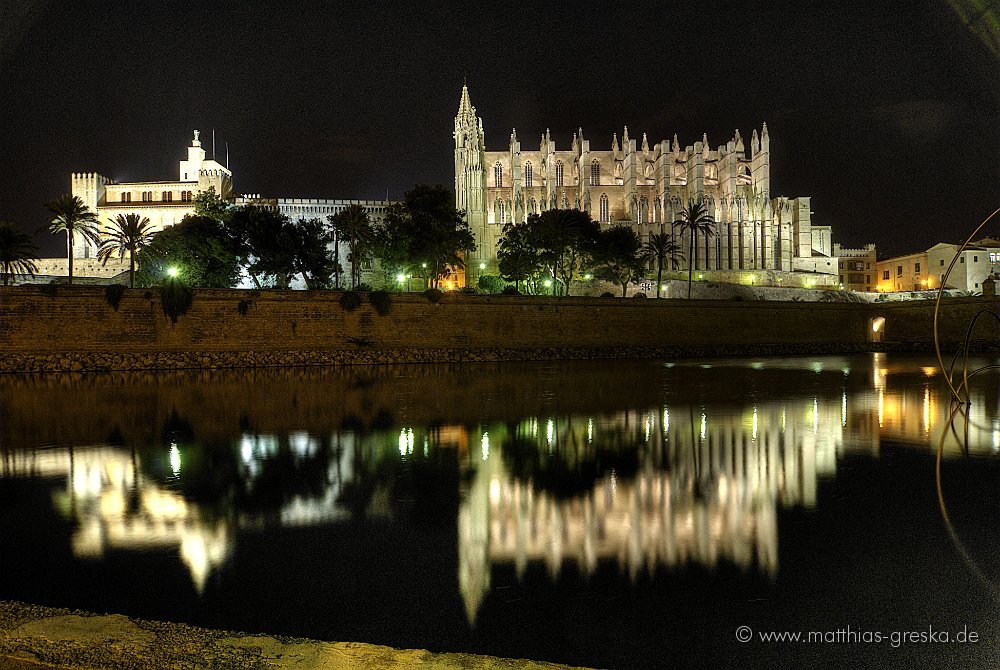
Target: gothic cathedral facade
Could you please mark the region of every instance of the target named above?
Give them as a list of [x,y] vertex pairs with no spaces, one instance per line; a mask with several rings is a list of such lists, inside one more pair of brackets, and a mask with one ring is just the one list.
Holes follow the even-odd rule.
[[[695,269],[719,273],[721,279],[738,281],[741,273],[754,270],[760,284],[834,286],[838,275],[829,226],[811,226],[810,198],[771,197],[770,188],[769,133],[766,125],[752,133],[748,152],[738,130],[727,143],[711,150],[706,137],[682,149],[677,136],[650,146],[644,133],[640,144],[624,129],[620,144],[616,133],[608,151],[592,149],[581,128],[575,132],[569,150],[558,150],[547,129],[541,137],[538,151],[523,150],[515,129],[505,151],[486,151],[483,124],[470,100],[467,86],[463,86],[454,132],[456,206],[465,212],[478,246],[466,263],[467,282],[474,286],[480,273],[497,273],[496,250],[504,224],[524,222],[529,214],[557,208],[584,210],[604,226],[629,225],[644,239],[653,233],[674,231]],[[693,255],[688,253],[691,240],[672,225],[683,208],[691,201],[703,203],[716,224],[716,235],[695,239]]]

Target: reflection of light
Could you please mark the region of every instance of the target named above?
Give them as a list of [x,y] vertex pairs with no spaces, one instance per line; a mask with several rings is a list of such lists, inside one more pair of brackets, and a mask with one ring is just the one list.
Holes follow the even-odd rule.
[[670,421],[668,408],[664,405],[663,412],[663,417],[662,421],[663,425],[663,431],[665,435],[669,432],[669,425]]
[[781,420],[781,431],[784,432],[786,427],[786,411],[784,407],[782,407],[781,412],[780,418]]
[[847,412],[847,397],[846,388],[842,392],[842,404],[841,408],[842,412],[842,426],[846,426]]
[[753,408],[752,427],[752,439],[755,440],[757,439],[758,431],[758,411],[756,407]]
[[930,416],[930,397],[929,388],[925,387],[924,391],[923,406],[923,424],[925,432],[929,432]]
[[884,390],[880,388],[879,390],[878,403],[878,421],[880,428],[883,427],[884,423],[883,410],[884,412]]
[[554,420],[552,419],[547,420],[546,435],[547,442],[550,447],[553,445],[555,436]]
[[499,479],[495,478],[490,481],[489,488],[489,497],[491,504],[496,505],[500,502],[500,484]]
[[924,375],[928,377],[932,377],[936,375],[938,371],[938,368],[931,366],[927,366],[925,367],[921,367],[921,371]]
[[644,424],[645,432],[645,441],[649,441],[651,433],[651,418],[647,415],[645,419],[645,426]]
[[[401,430],[398,441],[398,447],[401,456],[412,455],[414,447],[414,434],[412,428]],[[426,443],[425,445],[425,454],[426,452]]]
[[706,437],[707,419],[706,415],[702,412],[701,419],[700,437],[703,441]]
[[814,434],[818,432],[818,399],[814,397],[813,409],[812,410],[813,426],[813,430]]
[[484,432],[481,442],[482,448],[482,460],[486,461],[489,457],[489,439],[488,432]]
[[170,454],[169,456],[171,468],[175,476],[179,475],[181,464],[180,452],[176,443],[172,443],[170,449]]
[[997,421],[993,421],[993,452],[995,453],[1000,450],[1000,426]]

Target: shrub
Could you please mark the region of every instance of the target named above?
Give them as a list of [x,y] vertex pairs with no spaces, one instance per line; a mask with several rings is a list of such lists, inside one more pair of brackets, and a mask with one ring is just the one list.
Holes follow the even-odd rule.
[[340,298],[339,302],[341,306],[345,311],[350,312],[359,307],[362,301],[360,295],[355,291],[345,291]]
[[388,291],[381,290],[370,292],[368,297],[369,301],[379,315],[386,316],[391,310],[391,295]]
[[254,302],[251,298],[251,300],[243,299],[245,300],[240,300],[237,306],[237,311],[241,316],[246,317],[250,308],[253,306]]
[[370,284],[364,283],[360,283],[353,289],[357,292],[371,292],[372,288]]
[[480,292],[474,287],[463,287],[459,289],[458,288],[458,292],[464,295],[476,295]]
[[643,299],[647,298],[646,294],[642,292],[638,292],[631,297],[636,298]]
[[600,295],[601,298],[613,298],[617,297],[613,293],[609,292],[605,292]]
[[500,293],[505,290],[506,282],[498,275],[494,275],[484,274],[479,277],[477,286],[480,289],[488,293],[493,294]]
[[502,289],[501,294],[504,295],[519,295],[521,294],[514,285],[508,285]]
[[105,298],[108,304],[117,312],[121,301],[125,293],[126,287],[121,284],[110,284],[105,287]]
[[193,291],[178,280],[173,279],[160,286],[161,305],[165,315],[170,318],[172,323],[176,324],[178,317],[187,313],[193,302]]
[[438,289],[430,288],[425,290],[422,294],[428,301],[434,304],[438,304],[443,296],[443,292]]

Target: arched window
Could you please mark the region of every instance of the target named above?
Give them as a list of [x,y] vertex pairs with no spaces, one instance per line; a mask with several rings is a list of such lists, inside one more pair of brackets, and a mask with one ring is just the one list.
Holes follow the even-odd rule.
[[527,161],[525,164],[525,187],[530,189],[533,185],[533,168],[531,162]]
[[556,163],[556,186],[560,187],[564,186],[564,166],[561,160]]
[[600,185],[600,165],[597,159],[594,159],[591,165],[590,185],[595,186]]
[[609,200],[607,194],[602,194],[600,198],[599,211],[599,222],[606,223],[610,221],[609,210]]
[[165,202],[171,202],[172,200],[172,191],[163,191],[162,194],[162,200]]
[[503,172],[501,164],[497,162],[494,168],[495,186],[499,188],[503,186]]
[[649,221],[648,214],[649,216],[648,207],[648,200],[645,196],[640,198],[638,210],[638,223],[645,223]]
[[499,223],[500,225],[504,225],[506,221],[506,216],[505,203],[502,199],[498,201]]

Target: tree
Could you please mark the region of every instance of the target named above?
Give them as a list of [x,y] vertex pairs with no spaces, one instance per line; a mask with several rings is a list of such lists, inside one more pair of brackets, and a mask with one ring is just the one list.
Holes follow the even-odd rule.
[[79,197],[67,194],[47,204],[47,208],[54,216],[47,229],[53,234],[66,233],[67,239],[68,271],[68,283],[73,284],[73,264],[75,241],[75,235],[79,234],[89,241],[96,245],[100,244],[99,223],[97,216]]
[[462,211],[455,209],[452,193],[441,186],[430,186],[418,185],[404,195],[403,203],[387,210],[384,228],[377,245],[379,259],[384,264],[394,264],[400,268],[425,267],[431,287],[437,288],[440,278],[454,270],[465,268],[463,254],[476,250],[475,240]]
[[527,224],[509,222],[504,225],[497,249],[497,256],[500,274],[505,280],[514,282],[516,290],[520,291],[520,283],[531,279],[539,272],[542,266],[541,256],[531,237],[531,230]]
[[551,269],[553,280],[552,294],[556,296],[556,285],[561,282],[565,290],[565,295],[570,295],[571,281],[588,261],[588,253],[592,249],[600,231],[599,224],[593,221],[587,212],[574,209],[550,209],[538,214],[529,215],[527,223],[530,231],[529,236],[531,243],[539,252],[542,263]]
[[[327,218],[335,233],[335,237],[338,248],[340,239],[346,240],[349,248],[349,259],[351,263],[351,287],[352,291],[360,283],[362,260],[372,250],[375,234],[366,209],[361,204],[354,204]],[[335,252],[335,262],[339,264],[339,247]],[[339,289],[339,272],[336,285]]]
[[679,262],[683,257],[683,253],[673,234],[662,232],[651,235],[647,242],[643,246],[643,251],[647,260],[655,260],[657,267],[657,298],[659,298],[662,284],[662,274],[664,267],[668,262],[672,270],[679,270]]
[[689,201],[688,205],[679,212],[679,217],[672,225],[689,234],[691,254],[689,258],[689,282],[688,299],[691,299],[692,274],[696,259],[694,254],[695,246],[695,238],[699,234],[709,237],[714,234],[715,222],[708,213],[704,204]]
[[210,186],[207,190],[200,191],[194,196],[193,201],[194,211],[195,215],[210,218],[224,224],[229,222],[232,216],[234,210],[234,206],[222,199],[216,192],[214,186]]
[[29,235],[23,232],[11,222],[5,221],[0,221],[0,271],[3,277],[3,285],[6,287],[14,274],[28,275],[34,277],[38,270],[35,262],[38,258],[38,248]]
[[235,240],[242,262],[255,286],[259,288],[266,285],[287,289],[296,272],[296,232],[293,224],[288,217],[271,208],[250,205],[236,209],[232,214],[228,229]]
[[301,275],[308,289],[328,288],[331,275],[335,271],[334,260],[331,256],[330,247],[333,240],[333,234],[322,220],[314,218],[309,220],[301,219],[294,224],[293,233],[294,252],[293,254],[294,270]]
[[622,297],[626,297],[628,284],[635,281],[643,276],[646,264],[646,258],[640,254],[641,242],[638,236],[630,227],[616,226],[599,233],[592,253],[596,274],[600,278],[621,285],[623,290]]
[[240,251],[235,240],[219,222],[207,217],[188,215],[179,223],[157,233],[149,244],[140,254],[138,278],[141,285],[154,285],[163,282],[169,268],[176,268],[186,284],[192,286],[227,288],[234,286],[239,282],[241,257]]
[[133,213],[129,214],[118,214],[110,223],[107,233],[107,237],[98,250],[97,257],[101,260],[103,266],[116,252],[122,259],[128,252],[129,260],[129,285],[134,289],[135,281],[135,259],[143,249],[150,244],[154,236],[149,219]]

